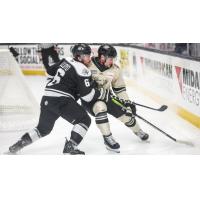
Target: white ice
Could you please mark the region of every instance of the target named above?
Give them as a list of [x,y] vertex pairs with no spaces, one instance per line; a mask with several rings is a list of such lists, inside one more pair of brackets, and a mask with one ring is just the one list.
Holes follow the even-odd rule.
[[[200,154],[200,129],[199,129],[175,114],[172,111],[168,110],[164,112],[158,112],[149,110],[144,108],[138,107],[138,114],[145,118],[175,138],[180,140],[189,141],[194,143],[194,147],[188,146],[184,144],[180,144],[173,141],[158,131],[143,122],[139,120],[138,121],[145,132],[149,133],[150,137],[149,142],[143,142],[138,138],[126,127],[117,120],[110,116],[109,117],[110,122],[113,135],[115,138],[121,145],[121,155],[153,154],[157,155],[166,154],[174,155],[175,154]],[[69,138],[72,127],[69,123],[62,119],[58,119],[54,128],[50,135],[38,141],[23,149],[20,153],[22,155],[62,155],[63,145],[64,147],[65,137]],[[93,117],[92,124],[85,138],[79,147],[81,150],[85,151],[87,155],[119,155],[118,154],[107,151],[104,145],[102,136],[96,126]],[[26,76],[26,80],[37,100],[40,103],[46,80],[46,78],[42,76]],[[0,153],[7,151],[9,146],[16,142],[23,134],[25,132],[0,132]],[[130,98],[135,100],[136,102],[154,107],[158,107],[161,106],[148,97],[130,87],[128,91]]]

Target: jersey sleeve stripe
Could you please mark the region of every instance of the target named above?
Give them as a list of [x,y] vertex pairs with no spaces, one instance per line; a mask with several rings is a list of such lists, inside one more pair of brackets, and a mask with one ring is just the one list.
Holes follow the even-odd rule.
[[122,88],[113,88],[113,91],[117,94],[122,93],[120,92],[126,91],[126,88],[124,87],[120,87]]
[[81,97],[84,101],[89,102],[91,102],[94,97],[95,93],[95,91],[93,88],[90,93],[86,95]]
[[46,88],[45,91],[44,96],[60,97],[62,96],[69,97],[73,98],[75,100],[74,96],[71,95],[71,94],[63,92],[64,91],[61,91],[53,89]]

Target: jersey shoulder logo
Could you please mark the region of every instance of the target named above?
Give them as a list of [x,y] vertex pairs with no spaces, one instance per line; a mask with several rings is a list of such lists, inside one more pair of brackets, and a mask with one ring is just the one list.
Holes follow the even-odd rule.
[[87,76],[91,73],[89,73],[89,70],[88,70],[84,68],[85,69],[83,69],[81,74]]
[[79,62],[74,62],[76,63],[73,63],[74,68],[76,72],[79,76],[86,77],[90,77],[91,75],[91,71],[83,64]]
[[71,63],[71,67],[72,65],[78,75],[84,77],[90,77],[91,75],[91,73],[89,69],[83,64],[82,63],[75,60],[71,58],[66,58],[66,59],[69,63],[70,65]]

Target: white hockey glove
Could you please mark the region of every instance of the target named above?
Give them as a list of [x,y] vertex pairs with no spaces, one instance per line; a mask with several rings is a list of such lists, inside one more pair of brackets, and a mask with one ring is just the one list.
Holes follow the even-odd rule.
[[111,74],[104,74],[100,73],[100,74],[93,75],[93,79],[97,82],[98,86],[103,87],[105,89],[109,89],[111,87],[111,83],[113,79],[113,75]]
[[100,92],[100,96],[98,97],[98,101],[99,100],[103,101],[107,103],[109,98],[109,92],[111,91],[107,90],[106,90],[102,88],[100,88],[99,91]]
[[96,81],[99,86],[104,86],[102,85],[106,84],[107,80],[105,76],[100,74],[101,75],[93,75],[93,79]]

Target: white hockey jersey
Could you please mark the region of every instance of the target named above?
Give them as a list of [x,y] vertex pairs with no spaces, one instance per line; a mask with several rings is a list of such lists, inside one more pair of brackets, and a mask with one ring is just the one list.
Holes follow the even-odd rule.
[[122,75],[122,71],[119,66],[118,66],[115,64],[109,68],[107,68],[99,63],[97,57],[93,57],[89,67],[88,67],[92,74],[92,78],[97,82],[99,87],[103,87],[104,89],[108,89],[112,88],[116,95],[120,98],[125,100],[129,100],[129,98],[126,91],[126,86]]

